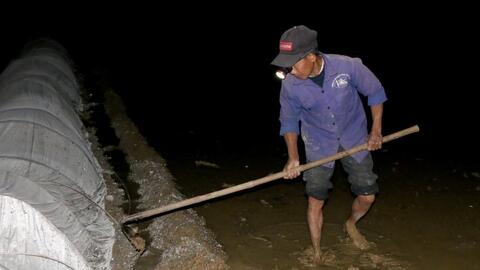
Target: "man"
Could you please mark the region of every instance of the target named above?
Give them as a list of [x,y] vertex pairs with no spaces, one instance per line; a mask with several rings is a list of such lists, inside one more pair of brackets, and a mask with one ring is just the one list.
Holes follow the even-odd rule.
[[[380,149],[382,145],[382,122],[383,104],[387,99],[384,89],[379,81],[371,71],[363,65],[360,59],[337,55],[320,53],[317,48],[317,32],[303,25],[290,28],[281,36],[279,53],[271,64],[291,70],[282,82],[280,97],[281,108],[280,115],[281,128],[280,134],[284,136],[288,151],[288,160],[284,168],[287,180],[298,177],[299,156],[297,146],[297,138],[300,133],[300,125],[308,162],[314,161],[366,142],[370,151]],[[341,162],[348,175],[352,193],[356,195],[352,207],[352,212],[345,224],[345,229],[355,245],[361,249],[367,249],[369,244],[356,228],[356,223],[367,213],[375,199],[375,195],[378,191],[377,176],[372,172],[373,162],[369,151],[362,151],[349,157],[343,158]],[[320,239],[323,222],[323,205],[328,196],[328,190],[333,187],[330,181],[334,168],[334,162],[305,171],[303,178],[306,183],[306,193],[308,197],[308,205],[307,216],[314,253],[314,262],[321,263]],[[367,97],[373,120],[370,133],[368,135],[366,115],[359,93]]]

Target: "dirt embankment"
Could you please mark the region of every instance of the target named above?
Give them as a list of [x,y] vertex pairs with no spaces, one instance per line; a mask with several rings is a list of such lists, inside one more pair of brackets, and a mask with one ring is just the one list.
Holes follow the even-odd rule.
[[[226,255],[216,240],[212,232],[205,227],[205,221],[192,210],[183,210],[151,219],[139,225],[141,236],[148,235],[146,251],[141,255],[135,252],[133,248],[121,234],[117,232],[117,241],[114,248],[114,258],[113,265],[114,269],[145,269],[138,266],[139,263],[157,269],[227,269],[226,260]],[[135,202],[137,211],[149,209],[169,204],[183,199],[183,195],[177,190],[176,185],[172,176],[166,167],[165,161],[149,146],[136,127],[128,117],[120,97],[110,90],[105,90],[105,109],[119,142],[118,148],[125,154],[125,158],[129,166],[128,180],[138,185],[139,199]],[[124,214],[121,210],[123,192],[112,179],[111,175],[106,174],[106,179],[111,201],[107,200],[107,208],[118,221]],[[108,171],[112,169],[105,160],[101,164]]]

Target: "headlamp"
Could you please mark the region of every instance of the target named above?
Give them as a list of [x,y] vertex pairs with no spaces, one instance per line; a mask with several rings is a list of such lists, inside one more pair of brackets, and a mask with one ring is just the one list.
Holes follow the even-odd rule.
[[275,73],[275,75],[278,79],[283,80],[286,78],[287,74],[291,72],[292,68],[279,68]]

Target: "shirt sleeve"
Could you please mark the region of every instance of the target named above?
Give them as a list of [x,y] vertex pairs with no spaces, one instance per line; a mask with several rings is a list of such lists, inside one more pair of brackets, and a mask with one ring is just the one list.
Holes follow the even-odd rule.
[[387,99],[386,95],[385,90],[378,79],[362,62],[359,58],[354,58],[354,65],[353,80],[357,89],[360,93],[368,98],[368,105],[370,106],[379,104],[384,103]]
[[301,108],[298,101],[294,98],[289,95],[288,90],[282,82],[282,87],[280,93],[280,103],[281,107],[280,112],[280,118],[279,118],[281,125],[280,132],[281,137],[286,133],[292,132],[298,134],[299,134],[299,119]]

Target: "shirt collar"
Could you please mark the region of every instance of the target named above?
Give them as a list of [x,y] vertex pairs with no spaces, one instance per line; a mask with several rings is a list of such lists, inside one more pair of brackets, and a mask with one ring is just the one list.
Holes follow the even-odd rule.
[[[324,65],[325,79],[334,76],[338,74],[338,72],[334,63],[333,63],[331,58],[326,54],[320,52],[321,57],[322,57],[325,62]],[[307,83],[307,84],[311,82],[311,80],[303,80],[299,79],[293,75],[289,74],[287,74],[287,78],[291,81],[293,85],[298,86],[296,85],[301,85]]]

